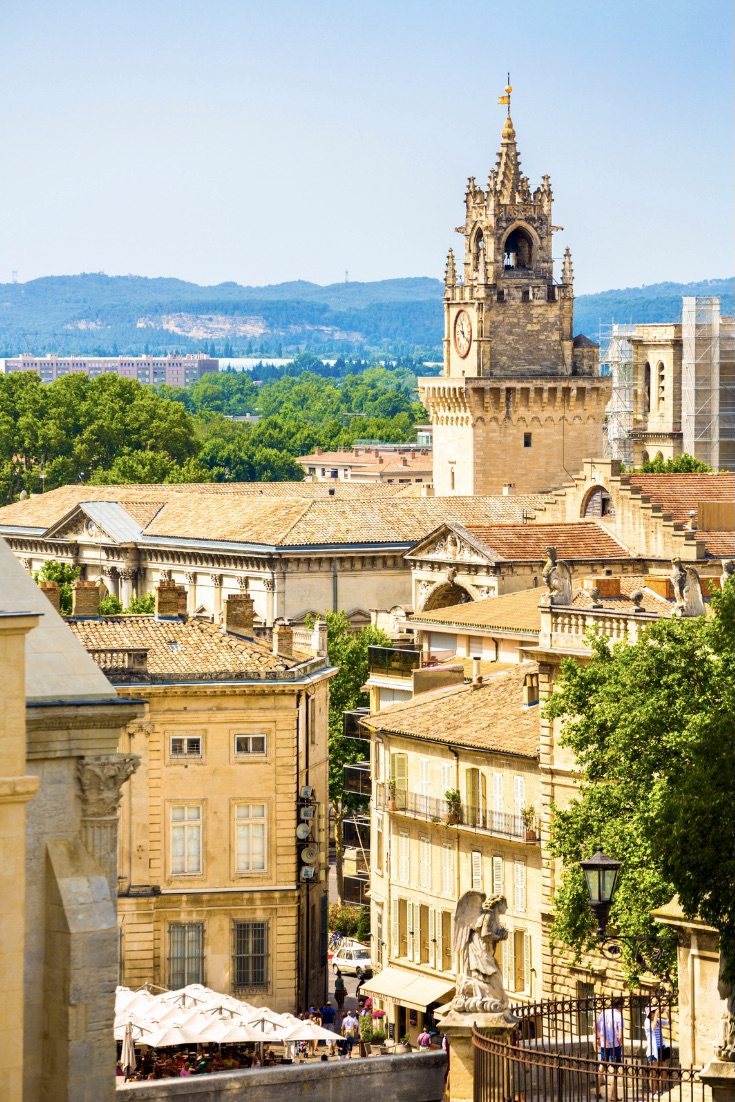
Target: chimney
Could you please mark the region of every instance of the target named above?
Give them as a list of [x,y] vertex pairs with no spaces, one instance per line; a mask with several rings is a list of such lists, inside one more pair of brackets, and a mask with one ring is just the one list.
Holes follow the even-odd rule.
[[591,594],[595,587],[599,592],[599,596],[606,598],[618,598],[621,596],[620,581],[620,576],[611,577],[605,576],[594,576],[584,578],[583,585],[585,591]]
[[272,643],[272,650],[274,655],[278,655],[289,658],[293,658],[293,629],[286,621],[274,624],[273,628]]
[[53,581],[42,581],[40,584],[40,588],[43,592],[57,612],[60,612],[60,593],[58,583]]
[[315,657],[327,657],[327,625],[325,621],[318,620],[313,627],[311,649]]
[[411,459],[415,459],[416,458],[416,454],[415,450],[412,450],[410,453],[410,457]]
[[225,631],[243,635],[252,636],[254,631],[254,601],[247,592],[235,594],[230,594],[226,597],[225,602],[223,627]]
[[99,591],[96,583],[77,580],[72,585],[72,617],[82,619],[99,619]]
[[408,461],[405,455],[403,456],[402,457],[402,463],[403,467],[408,466]]
[[183,617],[187,615],[188,608],[187,589],[185,585],[178,585],[176,586],[178,597],[178,613],[179,617]]
[[472,664],[472,678],[473,684],[478,684],[482,682],[482,677],[480,672],[481,666],[481,659],[478,657],[473,657]]
[[155,620],[164,620],[178,619],[179,613],[179,587],[172,581],[161,581],[155,588]]
[[321,455],[322,453],[322,449],[320,446],[316,446],[315,449],[315,455]]

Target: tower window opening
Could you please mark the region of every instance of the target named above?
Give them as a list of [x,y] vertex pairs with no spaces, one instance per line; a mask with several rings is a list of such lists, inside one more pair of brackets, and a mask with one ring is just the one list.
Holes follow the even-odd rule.
[[523,434],[523,444],[524,448],[531,448],[532,444],[532,433],[528,432]]
[[645,366],[644,379],[644,412],[651,413],[651,370],[650,363],[647,362]]
[[475,239],[474,258],[474,267],[475,271],[479,270],[482,258],[484,260],[484,237],[481,229],[478,229]]
[[659,362],[658,367],[658,410],[663,412],[665,395],[665,368],[663,362]]
[[528,233],[519,226],[507,236],[504,247],[504,270],[527,270],[533,267],[533,242]]

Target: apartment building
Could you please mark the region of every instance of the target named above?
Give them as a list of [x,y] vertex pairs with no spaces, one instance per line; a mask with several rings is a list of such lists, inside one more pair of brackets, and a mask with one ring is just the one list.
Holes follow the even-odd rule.
[[91,582],[77,582],[74,588],[74,609],[67,622],[74,635],[116,687],[119,697],[145,702],[145,714],[123,732],[120,751],[140,757],[140,766],[121,804],[118,894],[120,982],[133,987],[148,982],[178,988],[194,981],[277,1010],[291,1012],[327,995],[326,817],[328,774],[327,725],[330,679],[336,671],[327,665],[322,634],[278,625],[268,646],[252,638],[253,602],[246,593],[226,599],[223,627],[180,613],[182,590],[173,581],[158,584],[155,615],[99,616],[97,586]]
[[540,803],[538,677],[535,663],[527,661],[478,681],[425,692],[362,719],[362,727],[370,732],[372,797],[370,899],[375,977],[364,986],[386,1011],[390,1033],[398,1038],[408,1033],[412,1041],[453,996],[455,964],[452,951],[453,917],[458,898],[469,889],[505,895],[509,906],[505,921],[510,934],[501,947],[504,982],[517,1001],[538,997],[541,954],[541,864],[537,809]]
[[18,372],[36,372],[44,383],[50,383],[69,374],[84,374],[91,378],[106,374],[114,374],[122,378],[135,379],[142,383],[156,385],[163,383],[173,386],[186,387],[206,374],[219,371],[219,361],[200,353],[181,355],[168,354],[163,356],[144,355],[139,357],[121,356],[112,357],[58,356],[51,354],[41,357],[25,354],[12,358],[0,359],[0,373],[7,375]]
[[358,446],[326,452],[317,446],[312,454],[298,457],[297,461],[302,464],[307,476],[316,481],[349,481],[367,483],[415,483],[432,484],[432,453],[430,447],[418,447],[414,445],[392,445],[376,444],[372,446]]

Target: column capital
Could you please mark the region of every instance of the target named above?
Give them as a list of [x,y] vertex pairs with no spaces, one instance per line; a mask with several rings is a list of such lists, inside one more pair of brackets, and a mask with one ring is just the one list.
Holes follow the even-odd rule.
[[77,760],[77,776],[82,806],[82,817],[88,819],[100,819],[116,817],[123,783],[137,770],[141,760],[138,755],[110,754],[84,757]]

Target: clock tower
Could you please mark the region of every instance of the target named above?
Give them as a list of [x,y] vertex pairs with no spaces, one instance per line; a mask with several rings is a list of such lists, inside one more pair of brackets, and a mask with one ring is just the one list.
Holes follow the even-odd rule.
[[[509,109],[495,166],[491,169],[485,191],[470,176],[465,196],[465,224],[456,229],[465,239],[461,263],[450,248],[445,271],[445,317],[443,377],[419,380],[419,394],[432,419],[434,443],[434,485],[436,494],[490,495],[504,492],[530,493],[555,488],[581,467],[584,459],[601,454],[604,413],[610,391],[610,379],[598,377],[597,345],[584,336],[573,337],[573,274],[570,250],[565,249],[560,283],[553,278],[552,234],[563,228],[552,225],[552,191],[548,174],[533,192],[522,169]],[[501,101],[510,104],[510,85]]]

